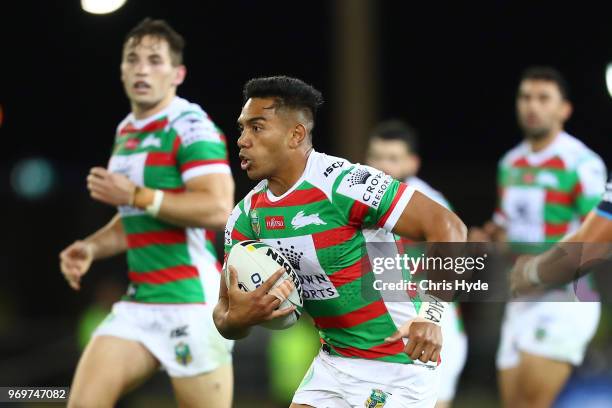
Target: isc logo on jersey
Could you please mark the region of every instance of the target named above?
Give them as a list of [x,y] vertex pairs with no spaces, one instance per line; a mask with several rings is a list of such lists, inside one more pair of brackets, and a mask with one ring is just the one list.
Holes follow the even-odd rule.
[[381,200],[392,181],[391,177],[380,171],[368,166],[355,166],[346,174],[338,187],[337,192],[344,195],[359,201],[375,209],[379,207]]
[[335,170],[333,169],[338,169],[342,167],[345,163],[345,161],[337,161],[327,167],[323,174],[326,178],[327,177]]
[[284,329],[293,325],[300,317],[303,305],[302,290],[298,276],[287,259],[276,249],[262,242],[251,240],[240,242],[233,246],[225,262],[224,270],[226,283],[229,288],[229,266],[234,267],[238,274],[238,285],[243,291],[250,292],[260,286],[282,266],[286,272],[273,286],[279,286],[284,280],[291,279],[295,287],[284,302],[279,306],[281,309],[296,305],[295,313],[263,323],[262,326],[272,329]]

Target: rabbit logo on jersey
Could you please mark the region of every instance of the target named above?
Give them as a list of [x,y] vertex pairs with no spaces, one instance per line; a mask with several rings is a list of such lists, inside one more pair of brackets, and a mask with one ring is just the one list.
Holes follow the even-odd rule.
[[328,277],[318,261],[314,244],[310,235],[287,238],[263,239],[262,241],[278,250],[289,262],[292,269],[297,275],[304,300],[324,300],[338,297],[339,295],[335,287]]
[[359,201],[375,209],[378,208],[385,193],[392,181],[392,178],[384,173],[368,166],[356,166],[345,175],[338,188],[337,192],[351,198]]

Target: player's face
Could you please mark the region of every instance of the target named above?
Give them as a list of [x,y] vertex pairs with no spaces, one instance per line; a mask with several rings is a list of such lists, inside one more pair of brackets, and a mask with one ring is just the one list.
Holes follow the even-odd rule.
[[526,138],[536,140],[544,138],[553,130],[559,130],[563,127],[563,123],[568,119],[571,112],[571,108],[569,104],[563,97],[557,84],[551,81],[541,80],[523,80],[520,85],[517,97],[517,113],[519,124],[523,131]]
[[366,164],[384,172],[396,179],[403,180],[408,177],[416,175],[419,165],[419,160],[418,156],[411,152],[408,145],[403,140],[388,140],[374,137],[370,141],[367,152],[366,159]]
[[131,102],[145,109],[152,108],[175,95],[176,87],[182,83],[185,75],[185,66],[173,66],[171,58],[170,49],[166,40],[150,36],[144,36],[138,44],[134,44],[133,39],[128,40],[124,47],[121,66],[121,78],[126,93]]
[[275,101],[271,98],[251,98],[245,104],[237,121],[241,134],[237,142],[240,149],[241,169],[246,170],[249,178],[253,180],[260,180],[270,178],[277,175],[278,168],[282,167],[283,161],[288,159],[289,148],[288,144],[291,137],[293,128],[287,117],[288,113],[280,112],[275,108]]

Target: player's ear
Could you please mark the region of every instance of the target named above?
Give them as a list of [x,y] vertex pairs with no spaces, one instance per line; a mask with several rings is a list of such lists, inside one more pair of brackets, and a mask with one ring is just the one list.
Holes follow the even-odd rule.
[[421,160],[419,155],[415,154],[414,153],[412,158],[413,164],[413,168],[409,170],[413,171],[410,174],[416,175],[418,172],[420,168],[421,164]]
[[186,76],[187,72],[186,67],[183,65],[179,65],[176,71],[176,75],[172,83],[172,85],[177,86],[181,85],[183,82]]
[[291,148],[296,148],[302,144],[305,140],[307,136],[308,132],[304,124],[298,122],[293,129],[292,135],[290,139],[289,144]]
[[573,112],[573,106],[570,101],[565,100],[562,107],[562,113],[561,111],[562,119],[563,121],[567,121],[569,119]]

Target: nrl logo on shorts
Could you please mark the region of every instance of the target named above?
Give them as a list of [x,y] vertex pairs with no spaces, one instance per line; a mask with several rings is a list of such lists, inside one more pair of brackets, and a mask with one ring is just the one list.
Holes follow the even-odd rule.
[[179,342],[175,347],[175,355],[176,361],[180,364],[187,366],[192,360],[193,359],[190,350],[189,345],[186,344],[182,342]]
[[371,394],[365,403],[365,408],[382,408],[385,404],[387,400],[389,394],[379,389],[373,389]]
[[260,236],[261,228],[260,229],[259,218],[257,212],[253,209],[250,213],[251,225],[252,229],[257,236]]

